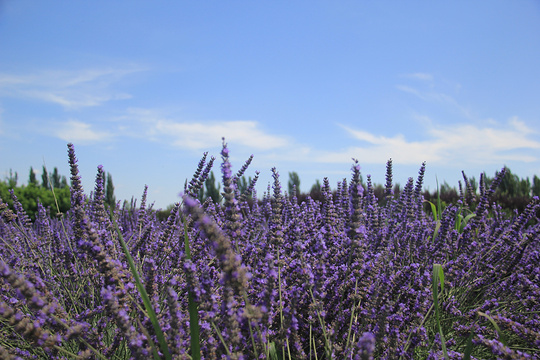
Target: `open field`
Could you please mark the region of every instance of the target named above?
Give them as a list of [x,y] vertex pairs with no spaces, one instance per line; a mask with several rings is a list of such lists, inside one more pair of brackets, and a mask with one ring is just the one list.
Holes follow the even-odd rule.
[[278,170],[273,169],[274,184],[260,199],[252,192],[258,174],[242,195],[235,184],[248,169],[249,161],[236,173],[232,173],[227,144],[223,144],[221,169],[224,202],[220,205],[208,200],[202,204],[195,198],[214,164],[203,157],[193,177],[184,190],[183,201],[175,205],[166,221],[159,221],[154,210],[146,206],[146,187],[139,204],[109,209],[104,202],[104,169],[99,166],[92,195],[84,196],[73,145],[67,145],[71,172],[71,209],[65,214],[40,207],[35,221],[31,221],[16,200],[14,212],[0,201],[0,358],[5,359],[440,359],[540,359],[540,248],[539,197],[535,197],[523,212],[509,216],[491,199],[505,172],[504,168],[487,188],[481,177],[478,195],[472,194],[468,185],[457,203],[443,208],[436,202],[426,204],[422,195],[424,164],[415,180],[411,177],[398,196],[393,195],[392,162],[387,163],[385,202],[377,202],[369,176],[365,189],[360,183],[360,164],[353,162],[351,178],[331,187],[326,178],[322,183],[322,201],[307,200],[300,203],[282,191]]

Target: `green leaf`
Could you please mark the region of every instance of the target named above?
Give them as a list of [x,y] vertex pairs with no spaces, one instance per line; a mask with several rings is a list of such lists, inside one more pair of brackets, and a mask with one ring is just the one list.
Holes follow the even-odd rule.
[[279,358],[278,353],[276,349],[274,341],[269,344],[269,356],[271,360],[279,360]]
[[500,342],[505,346],[507,346],[507,342],[505,337],[501,330],[497,324],[491,316],[482,312],[478,311],[478,315],[482,316],[489,320],[494,327],[498,335]]
[[434,286],[439,284],[436,283],[437,279],[436,280],[437,276],[441,284],[441,292],[444,291],[444,272],[441,265],[439,264],[434,264],[433,271],[434,282]]
[[444,289],[444,273],[441,264],[433,264],[433,273],[432,280],[433,278],[432,288],[435,310],[436,322],[439,332],[441,340],[441,344],[444,357],[447,360],[449,360],[446,347],[446,341],[442,329],[440,322],[440,315],[438,299],[439,292],[438,290],[439,280],[441,284],[441,293]]
[[438,215],[436,205],[431,202],[427,200],[423,200],[426,202],[430,204],[431,210],[433,215],[434,221],[437,221],[437,213]]
[[[188,290],[188,308],[190,320],[191,350],[191,355],[193,360],[198,360],[201,358],[200,353],[200,332],[199,325],[198,306],[194,299],[194,296],[192,292]],[[188,226],[184,225],[184,239],[185,253],[186,259],[191,259],[191,255],[189,245],[189,239],[187,231],[187,227]]]
[[462,221],[464,217],[460,214],[459,213],[456,217],[455,228],[460,233],[462,233],[463,226],[462,225]]
[[[130,253],[112,213],[112,208],[111,211],[111,220],[116,231],[124,253],[127,259],[130,270],[135,280],[137,288],[140,294],[147,312],[152,324],[160,346],[161,351],[164,355],[166,360],[172,360],[163,332],[157,318],[157,316],[153,308],[145,288],[142,282]],[[154,359],[158,360],[159,358],[154,346],[153,348],[154,352]]]
[[473,348],[472,340],[474,335],[474,332],[471,332],[467,340],[466,344],[466,348],[465,348],[463,360],[469,360],[471,359],[471,355]]
[[438,234],[439,230],[441,226],[441,221],[439,220],[437,220],[435,228],[433,234],[432,241],[433,243]]
[[440,217],[442,214],[442,207],[440,195],[438,179],[436,176],[437,192],[437,201],[438,213]]
[[468,215],[464,218],[463,222],[465,227],[467,225],[470,219],[476,216],[476,214],[472,213]]

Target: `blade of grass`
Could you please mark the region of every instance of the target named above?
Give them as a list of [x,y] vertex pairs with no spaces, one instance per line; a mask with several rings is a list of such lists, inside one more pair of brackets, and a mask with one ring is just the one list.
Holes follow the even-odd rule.
[[233,357],[232,356],[232,355],[220,331],[212,320],[210,320],[210,323],[212,327],[217,334],[229,358]]
[[442,205],[440,195],[440,193],[438,179],[436,176],[437,195],[437,201],[438,213],[440,217],[442,213]]
[[[321,315],[320,311],[317,309],[316,311],[319,322],[320,325],[322,330],[325,343],[325,353],[330,360],[331,356],[331,346],[330,342],[329,337],[326,331],[326,325],[324,320]],[[317,304],[311,288],[310,286],[309,291],[313,304]]]
[[[161,351],[164,355],[166,360],[172,360],[163,332],[157,318],[157,316],[153,308],[145,288],[137,271],[136,267],[118,226],[111,211],[111,220],[115,230],[116,231],[124,253],[127,259],[130,270],[135,280],[137,288],[140,294],[149,317],[151,321],[160,346]],[[154,351],[154,359],[158,360],[158,358]]]
[[436,205],[431,202],[427,200],[423,200],[426,202],[430,204],[434,220],[436,222],[436,226],[434,230],[432,238],[432,241],[433,243],[438,234],[439,229],[441,225],[441,223],[439,219],[438,218],[438,214]]
[[504,335],[499,327],[492,317],[482,312],[478,311],[478,315],[482,316],[489,320],[494,327],[498,335],[500,342],[505,346],[507,346],[507,342],[504,336]]
[[438,293],[439,280],[441,285],[441,292],[444,291],[444,273],[441,264],[433,264],[433,293],[434,303],[435,307],[436,321],[440,336],[441,340],[441,343],[444,359],[449,360],[446,347],[446,341],[442,329],[440,322],[440,315],[439,308],[438,299],[439,291]]
[[430,204],[431,209],[434,220],[435,221],[437,221],[438,220],[437,215],[438,214],[437,211],[436,205],[434,204],[428,200],[424,200],[424,202],[426,202]]
[[271,342],[269,345],[269,350],[270,348],[269,354],[269,358],[272,360],[279,360],[277,351],[274,342]]
[[472,213],[463,218],[463,221],[459,230],[459,233],[463,233],[463,231],[465,227],[468,223],[470,219],[476,216],[476,214]]
[[[191,351],[191,355],[193,360],[200,360],[200,335],[199,324],[198,307],[193,295],[192,291],[188,290],[188,308],[190,320],[190,333]],[[187,227],[188,226],[184,225],[184,243],[185,253],[186,259],[191,260],[191,254],[189,244],[189,239],[187,231]]]
[[[348,349],[349,347],[350,339],[352,331],[353,320],[355,317],[356,301],[353,302],[353,307],[352,307],[350,319],[349,323],[349,327],[347,337],[346,346],[345,344],[345,349]],[[355,293],[354,291],[355,296],[357,295],[358,279],[357,277],[355,285]]]
[[471,359],[471,355],[473,348],[472,340],[474,335],[474,332],[471,332],[467,340],[466,344],[466,348],[465,348],[463,360],[469,360]]

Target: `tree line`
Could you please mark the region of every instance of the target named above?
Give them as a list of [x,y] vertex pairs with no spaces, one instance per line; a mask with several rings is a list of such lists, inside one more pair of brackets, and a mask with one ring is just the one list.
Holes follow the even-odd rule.
[[[496,201],[505,209],[509,210],[516,209],[522,212],[533,196],[540,196],[540,178],[534,174],[532,179],[520,177],[507,168],[506,173],[494,196]],[[294,193],[300,203],[305,201],[307,197],[317,200],[322,200],[323,196],[321,190],[322,185],[319,180],[310,186],[308,192],[303,192],[300,186],[301,182],[298,173],[293,171],[288,173],[289,177],[287,188],[290,197]],[[460,192],[466,192],[465,185],[460,182],[460,187],[453,187],[445,181],[437,189],[430,191],[424,191],[423,195],[426,200],[433,202],[440,198],[443,206],[457,202],[460,198]],[[198,198],[202,202],[209,197],[216,203],[220,203],[221,199],[220,184],[216,180],[212,171],[199,194]],[[374,193],[378,200],[383,202],[384,198],[385,186],[382,184],[373,184]],[[238,186],[240,194],[246,189],[251,181],[251,176],[248,180],[243,175],[239,180]],[[474,194],[479,195],[478,190],[479,184],[477,178],[473,177],[467,179]],[[494,178],[484,174],[484,178],[487,188],[493,183]],[[394,184],[394,196],[398,196],[401,192],[401,184]],[[361,183],[366,189],[367,185],[361,176]]]
[[[66,176],[60,175],[57,167],[54,167],[53,172],[48,172],[46,166],[42,167],[41,180],[39,181],[33,168],[34,167],[30,167],[27,184],[18,186],[19,177],[17,172],[10,171],[8,176],[2,181],[0,181],[0,197],[3,203],[7,203],[13,210],[13,197],[11,191],[13,189],[13,194],[18,200],[29,217],[34,220],[38,210],[38,201],[53,214],[60,213],[64,213],[69,210],[71,203],[71,197],[70,188]],[[111,173],[107,173],[105,185],[105,202],[110,206],[114,206],[116,202],[112,177]]]
[[[29,216],[34,219],[37,212],[38,201],[46,208],[50,208],[52,213],[65,213],[70,207],[71,198],[68,182],[65,176],[60,175],[56,167],[49,173],[44,165],[39,182],[34,169],[30,167],[27,184],[18,186],[18,173],[10,170],[9,174],[0,184],[0,198],[13,209],[13,200],[9,189],[13,189],[14,194]],[[495,195],[495,200],[505,209],[523,211],[533,196],[540,196],[540,178],[534,174],[533,179],[521,178],[508,169]],[[300,177],[295,171],[289,173],[287,188],[290,197],[294,193],[300,203],[305,201],[307,197],[317,200],[322,200],[321,184],[319,180],[310,186],[308,191],[302,191]],[[460,198],[462,192],[466,191],[460,182],[460,188],[453,187],[444,181],[437,190],[430,191],[424,191],[423,195],[426,200],[433,202],[440,198],[443,206],[457,202]],[[222,203],[221,184],[216,178],[212,170],[197,196],[202,203],[209,197],[216,203]],[[107,172],[105,184],[105,201],[108,206],[115,206],[116,202],[112,175]],[[237,186],[240,194],[246,191],[253,178],[244,176],[238,179]],[[381,184],[372,184],[374,193],[378,200],[383,202],[385,186]],[[478,194],[478,182],[476,178],[468,178],[468,182],[474,194]],[[401,189],[400,184],[394,184],[394,196],[399,196]],[[485,183],[488,188],[494,178],[484,174]],[[166,218],[170,207],[158,212],[158,216]],[[366,188],[367,184],[361,179],[362,185]]]

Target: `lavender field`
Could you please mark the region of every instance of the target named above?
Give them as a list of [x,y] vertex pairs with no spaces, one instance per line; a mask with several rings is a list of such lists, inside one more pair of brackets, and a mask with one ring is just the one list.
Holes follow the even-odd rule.
[[506,214],[491,198],[505,173],[504,167],[488,188],[481,176],[479,194],[474,193],[465,175],[460,200],[444,209],[438,204],[425,202],[421,194],[425,167],[422,163],[416,179],[410,178],[398,197],[393,194],[392,161],[387,162],[385,199],[376,199],[369,176],[365,187],[360,184],[360,164],[353,162],[351,177],[333,186],[325,179],[322,187],[323,201],[298,202],[296,196],[282,191],[278,170],[272,169],[274,182],[260,198],[254,190],[258,172],[245,193],[239,193],[237,182],[248,169],[251,158],[235,173],[229,161],[229,150],[224,142],[221,165],[223,197],[221,205],[208,200],[201,204],[196,198],[215,161],[204,156],[184,191],[183,200],[175,205],[166,221],[158,221],[155,210],[147,206],[146,187],[138,204],[108,209],[104,201],[104,169],[99,165],[93,192],[87,197],[83,191],[73,144],[67,145],[71,175],[71,208],[65,215],[41,206],[35,221],[31,221],[15,198],[15,211],[8,208],[6,199],[0,202],[0,359],[467,359],[540,359],[540,200],[536,196],[522,213]]

